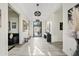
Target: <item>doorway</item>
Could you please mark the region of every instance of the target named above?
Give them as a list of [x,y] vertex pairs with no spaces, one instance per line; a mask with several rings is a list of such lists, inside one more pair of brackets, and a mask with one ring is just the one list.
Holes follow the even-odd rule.
[[19,14],[16,12],[9,6],[8,9],[8,52],[10,50],[18,44],[19,44]]
[[39,20],[37,20],[33,22],[33,37],[42,37],[42,22]]

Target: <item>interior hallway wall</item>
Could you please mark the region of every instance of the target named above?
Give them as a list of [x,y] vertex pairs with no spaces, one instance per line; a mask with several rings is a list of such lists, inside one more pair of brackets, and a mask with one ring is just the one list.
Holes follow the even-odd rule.
[[0,34],[0,56],[3,55],[8,55],[8,4],[6,3],[0,3],[1,15],[1,21]]
[[[19,29],[18,30],[19,27],[18,23],[19,25],[19,15],[12,10],[9,9],[8,16],[8,21],[10,21],[10,28],[9,33],[19,33],[19,30],[18,32]],[[12,23],[15,22],[16,24],[16,29],[13,29],[12,27]]]
[[24,6],[22,4],[12,3],[10,3],[10,5],[19,15],[19,44],[23,44],[25,40],[26,37],[27,39],[28,33],[28,29],[24,31],[23,30],[23,21],[24,19],[27,23],[28,21],[28,19],[24,11],[21,7]]
[[77,4],[73,3],[68,3],[70,4],[67,3],[65,4],[63,4],[63,23],[64,21],[63,26],[63,51],[68,55],[73,55],[74,51],[75,52],[77,44],[76,43],[75,38],[71,35],[73,35],[73,31],[72,33],[73,29],[70,29],[68,22],[68,10]]
[[54,23],[53,28],[53,32],[52,32],[54,36],[53,35],[54,39],[51,40],[54,42],[59,41],[63,41],[63,35],[62,37],[63,33],[63,30],[60,30],[60,22],[63,22],[63,18],[62,20],[63,16],[62,13],[63,15],[62,11],[63,13],[62,7],[61,5],[60,9],[57,10],[54,14],[54,18],[53,25]]
[[19,35],[20,41],[19,43],[22,44],[24,43],[25,39],[29,38],[28,37],[28,32],[29,30],[28,29],[24,31],[23,30],[23,21],[24,19],[27,23],[28,22],[26,17],[22,15],[20,15],[19,27],[20,25],[19,29],[20,37]]
[[[62,3],[59,8],[54,12],[51,12],[49,15],[47,22],[49,21],[52,22],[51,34],[52,36],[52,42],[63,41],[63,35],[62,37],[63,33],[63,30],[60,30],[60,22],[63,22],[63,18],[62,20],[63,16]],[[47,26],[47,24],[44,25]]]

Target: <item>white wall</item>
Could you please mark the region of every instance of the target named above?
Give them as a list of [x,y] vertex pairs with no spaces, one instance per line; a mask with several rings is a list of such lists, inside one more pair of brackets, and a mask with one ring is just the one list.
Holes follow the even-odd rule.
[[77,46],[75,39],[72,35],[73,34],[72,31],[74,29],[70,29],[68,22],[68,15],[67,11],[75,5],[74,3],[68,3],[70,4],[67,3],[65,4],[63,4],[63,23],[64,21],[63,26],[64,27],[63,30],[64,28],[63,33],[63,51],[68,55],[73,55],[73,54],[76,49],[76,44]]
[[[26,39],[28,35],[28,31],[27,29],[24,33],[23,30],[23,20],[27,21],[28,23],[28,19],[29,20],[24,11],[24,10],[20,7],[24,5],[21,4],[21,5],[14,3],[10,3],[10,5],[14,11],[15,10],[19,15],[19,44],[23,44],[24,40],[25,37]],[[26,10],[27,12],[27,9]]]
[[58,8],[58,12],[57,10],[54,14],[53,25],[53,33],[52,31],[53,35],[54,36],[51,36],[55,38],[51,40],[53,41],[51,42],[62,41],[63,37],[62,34],[63,36],[63,30],[60,30],[60,22],[63,22],[62,16],[63,18],[62,11],[63,13],[62,9],[62,5],[59,10]]
[[[19,26],[18,23],[19,25],[19,15],[17,14],[12,10],[11,9],[8,13],[8,19],[10,22],[10,26],[11,30],[10,28],[9,33],[19,33],[19,28],[18,30]],[[16,24],[16,28],[14,30],[12,27],[12,23],[15,22]]]
[[6,3],[0,3],[1,15],[1,21],[0,34],[0,55],[8,55],[8,4]]
[[28,22],[26,17],[24,15],[20,15],[19,24],[20,28],[19,26],[19,31],[20,37],[19,35],[20,39],[20,42],[18,43],[23,44],[24,40],[24,38],[27,38],[28,36],[28,30],[29,32],[28,28],[27,30],[23,32],[23,21],[24,19],[27,23]]
[[[60,30],[60,22],[63,22],[62,16],[63,17],[62,5],[54,12],[49,13],[48,17],[49,16],[47,19],[47,22],[51,21],[50,22],[52,23],[51,27],[52,25],[51,30],[52,38],[52,42],[63,41],[63,39],[62,41],[63,37],[62,34],[63,36],[63,32],[64,31]],[[47,28],[47,24],[45,24],[46,26]],[[53,10],[53,9],[52,8],[52,10]]]

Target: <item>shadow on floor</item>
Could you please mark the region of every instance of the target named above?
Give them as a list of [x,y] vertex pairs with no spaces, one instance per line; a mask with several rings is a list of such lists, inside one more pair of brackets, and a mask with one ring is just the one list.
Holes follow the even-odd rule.
[[63,42],[62,42],[58,41],[60,42],[55,42],[51,43],[51,44],[60,49],[63,49]]

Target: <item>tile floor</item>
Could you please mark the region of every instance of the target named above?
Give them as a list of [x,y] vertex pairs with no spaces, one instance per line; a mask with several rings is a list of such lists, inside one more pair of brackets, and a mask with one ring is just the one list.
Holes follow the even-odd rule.
[[62,50],[62,43],[61,42],[51,43],[52,44],[48,43],[47,43],[46,39],[39,37],[35,37],[37,38],[32,38],[26,43],[22,45],[18,45],[7,53],[9,54],[7,55],[12,56],[66,56],[66,55]]

